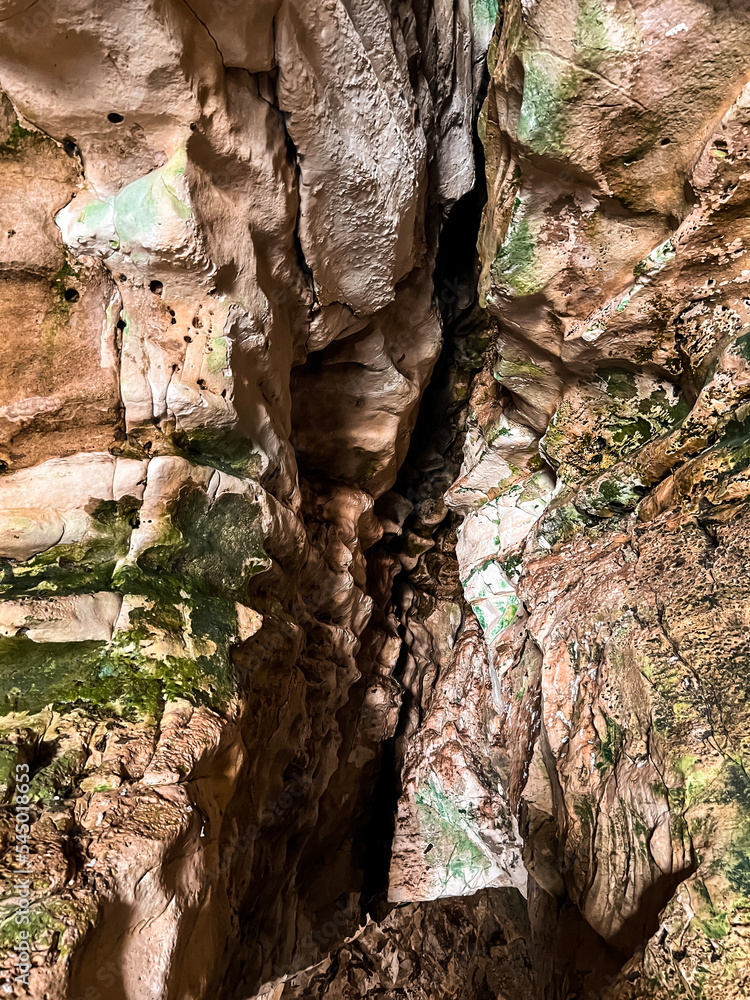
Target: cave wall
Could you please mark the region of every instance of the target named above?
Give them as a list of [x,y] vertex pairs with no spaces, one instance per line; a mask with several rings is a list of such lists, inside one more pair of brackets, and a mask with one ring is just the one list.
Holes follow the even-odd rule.
[[[487,343],[482,366],[470,382],[462,467],[444,497],[460,519],[455,550],[465,597],[474,614],[465,615],[449,666],[440,673],[406,756],[391,867],[391,900],[426,900],[516,884],[528,895],[539,997],[740,997],[748,992],[747,777],[748,619],[745,565],[747,544],[748,270],[747,262],[748,48],[750,9],[746,4],[507,2],[489,50],[490,86],[478,125],[486,160],[487,202],[480,227],[477,332]],[[516,882],[519,858],[529,876],[527,887]],[[487,649],[475,648],[479,626]]]
[[[441,220],[473,183],[472,124],[481,61],[467,4],[332,2],[207,3],[164,0],[109,3],[2,3],[0,41],[2,216],[2,473],[0,483],[2,782],[6,804],[14,798],[17,764],[31,769],[30,904],[24,926],[10,882],[2,915],[4,972],[11,977],[21,929],[33,940],[32,968],[19,988],[41,998],[251,996],[265,982],[315,961],[360,923],[370,786],[399,709],[393,637],[369,623],[379,587],[369,583],[365,552],[382,533],[372,501],[392,484],[441,342],[441,318],[431,294]],[[13,815],[7,808],[2,818],[5,876],[13,876]]]
[[[133,0],[97,8],[83,0],[0,2],[0,382],[0,683],[0,782],[6,807],[14,800],[16,765],[29,766],[32,966],[24,994],[49,1000],[356,997],[521,1000],[739,998],[750,989],[748,954],[748,419],[750,394],[747,241],[750,7],[746,1],[536,0],[410,0]],[[1,902],[2,972],[13,976],[19,897],[9,890]],[[4,876],[12,882],[14,829],[9,807],[0,814]]]

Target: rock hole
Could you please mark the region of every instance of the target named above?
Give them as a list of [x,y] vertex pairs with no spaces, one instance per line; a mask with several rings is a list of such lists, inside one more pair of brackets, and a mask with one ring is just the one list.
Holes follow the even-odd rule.
[[198,385],[201,390],[207,390],[208,388],[206,381],[203,379],[198,379],[197,382]]
[[671,139],[667,138],[663,138],[660,143],[661,146],[667,146],[671,144]]
[[683,186],[683,191],[685,200],[688,207],[694,206],[698,200],[697,196],[689,180],[686,179]]
[[185,335],[184,337],[184,341],[187,343],[192,343],[192,337],[188,335]]
[[78,291],[74,288],[69,288],[65,290],[64,295],[65,300],[72,303],[79,301],[80,295]]
[[163,283],[158,280],[152,280],[149,286],[152,293],[156,295],[161,296],[163,292]]
[[118,113],[114,112],[110,112],[107,116],[109,122],[116,124],[122,123],[124,120],[124,116]]

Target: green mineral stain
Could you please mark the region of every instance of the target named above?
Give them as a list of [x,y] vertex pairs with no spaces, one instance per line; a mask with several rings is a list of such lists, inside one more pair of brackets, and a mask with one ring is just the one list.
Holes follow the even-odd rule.
[[270,562],[264,548],[259,506],[240,494],[224,493],[211,502],[198,486],[185,486],[168,505],[160,536],[155,543],[139,553],[135,564],[129,559],[118,565],[114,579],[122,593],[136,593],[160,599],[167,595],[178,600],[181,592],[218,596],[233,600],[242,599],[252,576],[268,568]]
[[81,938],[93,923],[97,914],[97,906],[94,900],[84,902],[80,900],[70,900],[57,897],[48,897],[33,902],[28,912],[29,922],[21,925],[16,922],[15,917],[18,910],[16,906],[5,904],[0,908],[0,949],[9,949],[17,952],[22,930],[27,932],[35,950],[45,950],[50,948],[57,937],[61,958],[66,956],[68,949],[60,940],[72,931],[77,939]]
[[206,366],[208,371],[212,374],[217,374],[225,371],[228,367],[229,344],[224,336],[210,338],[210,350],[207,357]]
[[116,563],[127,554],[133,528],[137,523],[140,500],[127,496],[118,501],[93,501],[89,524],[80,542],[56,545],[21,564],[0,558],[0,592],[13,597],[27,595],[51,595],[60,596],[109,589]]
[[676,256],[676,250],[670,239],[667,239],[653,250],[650,254],[636,265],[633,272],[636,279],[651,276],[663,270]]
[[[233,672],[227,652],[236,631],[236,613],[234,604],[217,600],[191,603],[194,641],[209,640],[215,647],[213,654],[155,657],[146,633],[137,628],[116,633],[112,641],[52,642],[36,643],[24,636],[0,637],[0,712],[38,712],[47,707],[63,712],[80,707],[92,718],[116,716],[134,720],[154,721],[160,717],[165,702],[181,698],[218,709],[225,707],[233,689]],[[42,797],[62,781],[62,774],[50,773],[37,790]]]
[[522,560],[520,556],[516,555],[511,555],[501,561],[500,565],[505,576],[510,580],[517,576],[520,565],[521,567]]
[[725,875],[730,886],[739,897],[738,902],[745,907],[750,906],[750,777],[744,767],[733,761],[727,767],[723,799],[735,805],[739,814],[735,835],[732,840],[730,852],[725,864]]
[[[592,384],[580,383],[587,405],[588,428],[581,432],[576,404],[565,398],[555,414],[542,441],[543,452],[557,470],[559,478],[571,486],[579,486],[589,477],[600,474],[650,442],[671,432],[682,423],[690,412],[689,404],[670,383],[659,383],[620,368],[603,368],[596,373]],[[622,472],[600,487],[601,498],[629,504],[640,495],[641,483],[630,474]],[[600,502],[586,493],[585,504],[587,511]]]
[[575,798],[573,803],[574,811],[580,820],[585,831],[590,832],[593,827],[596,813],[596,805],[594,799],[588,795],[583,795],[579,798]]
[[514,359],[503,357],[496,365],[493,371],[494,378],[501,383],[505,380],[511,378],[524,377],[535,378],[546,377],[548,373],[542,368],[530,360]]
[[580,0],[577,19],[573,40],[576,62],[590,71],[597,71],[609,54],[621,58],[627,53],[635,52],[640,42],[641,34],[632,12],[626,8],[609,11],[605,5],[593,0]]
[[466,339],[463,350],[463,357],[461,360],[461,367],[467,367],[472,371],[481,367],[485,353],[493,338],[491,332],[486,330],[480,330],[469,335]]
[[43,134],[34,130],[26,129],[19,124],[18,121],[14,121],[7,137],[4,141],[0,143],[0,156],[12,156],[17,154],[32,145],[41,145],[48,142],[54,148],[54,142],[43,135]]
[[51,763],[34,774],[30,782],[29,795],[32,801],[38,801],[49,802],[53,796],[58,794],[64,796],[72,791],[76,784],[77,778],[83,772],[88,756],[87,752],[82,748],[76,748],[64,752]]
[[713,940],[719,940],[727,936],[730,932],[729,915],[725,912],[718,911],[714,906],[708,890],[702,881],[696,880],[694,884],[696,892],[701,902],[699,910],[693,918],[696,925],[707,937]]
[[543,285],[538,276],[536,261],[535,240],[528,220],[522,216],[523,207],[518,203],[504,240],[490,268],[490,276],[493,284],[497,287],[505,287],[519,295],[530,295],[540,290]]
[[473,22],[475,34],[481,45],[487,45],[494,31],[498,13],[498,4],[497,0],[472,0],[472,10]]
[[601,381],[608,395],[624,400],[635,399],[638,395],[634,374],[630,370],[615,368],[600,368],[596,374]]
[[104,230],[114,225],[117,237],[110,242],[112,249],[119,249],[120,245],[153,246],[158,245],[164,231],[176,221],[184,223],[192,217],[191,208],[182,191],[180,180],[185,175],[186,161],[186,152],[184,146],[176,151],[167,164],[127,185],[113,198],[89,202],[81,211],[76,222],[92,234]]
[[613,719],[604,712],[605,726],[605,734],[600,743],[596,768],[603,773],[614,768],[620,756],[624,743],[624,729]]
[[415,798],[421,838],[433,844],[433,850],[425,856],[430,868],[445,871],[445,885],[449,879],[459,879],[468,884],[473,877],[489,868],[490,862],[469,834],[472,824],[470,813],[447,796],[439,787],[434,777],[430,776],[427,786],[417,791]]
[[565,140],[567,111],[566,103],[575,98],[585,71],[570,66],[550,54],[538,51],[528,50],[522,54],[524,73],[524,89],[517,134],[519,141],[538,154],[568,155],[572,152]]
[[639,489],[632,486],[632,484],[621,482],[614,478],[609,478],[601,482],[598,487],[598,496],[602,502],[602,507],[610,508],[616,506],[622,509],[628,509],[638,503],[644,491],[643,486]]
[[177,180],[185,173],[186,149],[180,148],[166,165],[127,185],[114,199],[115,228],[121,243],[125,245],[158,242],[160,228],[176,219],[186,222],[191,216],[190,206],[177,191]]
[[596,524],[596,518],[579,509],[570,501],[566,502],[562,501],[548,508],[541,521],[539,529],[540,540],[544,541],[550,547],[570,540],[587,528]]
[[231,430],[224,431],[206,427],[177,430],[172,436],[172,443],[187,457],[198,464],[208,465],[231,475],[254,479],[258,476],[261,464],[261,456],[252,440]]
[[15,782],[15,768],[17,763],[23,761],[23,757],[18,746],[11,744],[0,744],[0,803],[4,802],[9,791]]
[[579,7],[578,16],[573,41],[573,45],[580,62],[590,69],[596,70],[609,52],[613,51],[613,46],[610,40],[610,34],[607,24],[607,16],[601,5],[594,0],[583,0]]
[[109,224],[113,213],[113,200],[105,200],[103,201],[91,201],[85,204],[79,215],[77,220],[79,224],[85,226],[93,232]]
[[735,339],[730,349],[730,353],[741,357],[746,361],[750,361],[750,327],[744,329]]
[[183,698],[219,709],[227,703],[235,682],[229,653],[237,632],[236,601],[246,597],[251,579],[270,565],[263,544],[259,505],[241,494],[224,493],[211,502],[197,486],[185,486],[168,505],[156,540],[135,555],[129,554],[132,533],[137,524],[139,504],[131,498],[118,502],[99,502],[91,513],[91,524],[80,543],[56,546],[21,565],[2,560],[4,590],[14,594],[76,593],[109,590],[140,597],[131,609],[128,629],[116,632],[111,642],[33,642],[24,636],[0,637],[0,698],[5,712],[37,712],[49,705],[60,711],[79,707],[98,717],[109,714],[138,719],[158,719],[165,701]]
[[501,631],[508,627],[515,619],[520,603],[515,594],[507,597],[505,606],[505,610],[501,619],[497,626],[497,632]]

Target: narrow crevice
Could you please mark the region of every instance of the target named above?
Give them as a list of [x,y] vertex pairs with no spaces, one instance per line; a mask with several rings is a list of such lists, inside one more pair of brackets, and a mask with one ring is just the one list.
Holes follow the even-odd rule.
[[[427,498],[441,503],[444,490],[458,474],[461,460],[462,414],[468,403],[454,398],[455,372],[465,361],[465,339],[471,331],[478,290],[477,240],[486,194],[483,149],[474,124],[474,150],[476,174],[474,187],[452,206],[442,226],[434,272],[434,296],[441,315],[444,337],[442,349],[423,397],[408,452],[391,492],[407,499],[416,509],[405,521],[401,534],[387,536],[382,543],[392,555],[402,556],[411,530],[424,537],[425,525],[419,521],[418,506]],[[416,691],[421,690],[421,678],[416,678],[416,685],[404,683],[410,652],[408,637],[410,610],[419,606],[420,586],[403,567],[393,582],[390,612],[397,619],[402,648],[392,676],[402,687],[402,700],[395,734],[384,743],[378,776],[373,790],[371,820],[364,836],[366,861],[363,889],[363,910],[379,921],[394,907],[386,901],[397,805],[402,792],[401,776],[405,734],[418,709]],[[432,526],[433,547],[440,532],[454,531],[460,520],[448,510],[438,524]],[[486,93],[488,76],[486,70],[476,105],[477,113]],[[375,507],[381,514],[386,498]]]
[[304,276],[312,296],[312,304],[311,309],[314,313],[319,306],[312,269],[306,259],[300,238],[300,227],[302,214],[301,189],[301,170],[298,150],[289,131],[286,112],[281,108],[278,102],[276,82],[278,69],[266,75],[274,100],[270,101],[261,92],[259,87],[259,95],[275,113],[282,127],[288,164],[293,168],[295,176],[295,189],[297,200],[297,207],[293,235],[297,261],[300,270]]

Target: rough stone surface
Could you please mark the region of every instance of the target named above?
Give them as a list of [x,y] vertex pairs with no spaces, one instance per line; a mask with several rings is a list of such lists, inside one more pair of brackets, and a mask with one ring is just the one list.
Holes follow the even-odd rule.
[[[473,128],[477,66],[470,11],[465,4],[259,3],[141,0],[98,7],[82,0],[0,4],[2,359],[0,514],[2,781],[6,804],[13,800],[17,764],[30,772],[30,994],[49,998],[250,996],[265,982],[312,963],[360,923],[369,791],[399,711],[393,642],[379,655],[365,552],[382,533],[372,501],[392,484],[442,341],[432,277],[442,220],[474,183]],[[12,969],[20,901],[9,882],[1,913],[5,968]],[[2,829],[6,876],[13,870],[13,813],[3,810]],[[331,922],[334,937],[312,935]]]
[[[463,466],[445,501],[463,516],[456,549],[464,592],[484,632],[489,658],[475,690],[435,694],[407,755],[390,875],[393,899],[457,894],[496,884],[496,870],[521,842],[540,997],[740,997],[748,991],[746,804],[748,667],[745,587],[748,279],[745,256],[748,136],[746,52],[750,15],[747,5],[507,3],[490,50],[491,82],[479,126],[487,160],[487,199],[480,232],[480,302],[491,319],[490,343],[470,388]],[[457,759],[461,761],[448,792],[435,868],[432,823],[416,819],[429,787],[432,761]],[[467,831],[488,855],[474,854],[465,890],[435,876],[443,858],[468,858]],[[443,676],[448,684],[464,657],[460,642]],[[448,711],[451,725],[434,725],[434,714]],[[414,774],[426,774],[415,793]]]
[[[115,0],[99,8],[88,0],[0,0],[0,773],[3,894],[0,904],[0,955],[7,984],[20,970],[19,994],[51,1000],[299,1000],[374,996],[396,1000],[736,1000],[750,993],[749,611],[750,228],[750,4],[745,0],[505,0],[290,0]],[[20,859],[29,886],[13,886]]]

